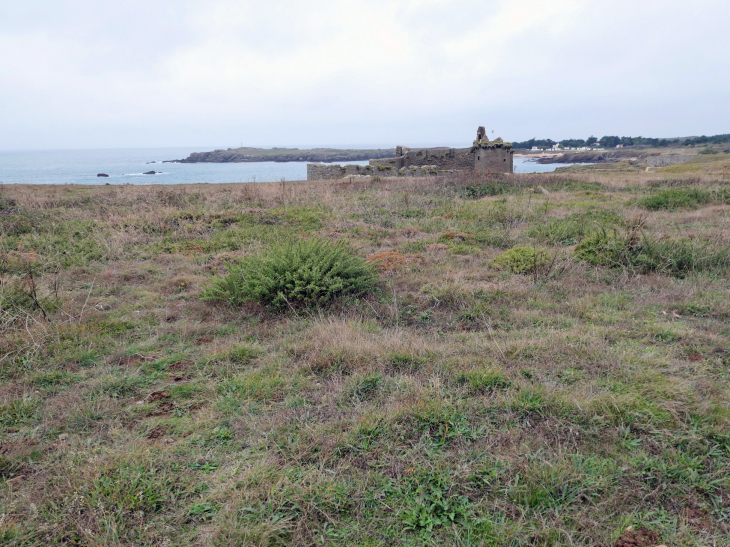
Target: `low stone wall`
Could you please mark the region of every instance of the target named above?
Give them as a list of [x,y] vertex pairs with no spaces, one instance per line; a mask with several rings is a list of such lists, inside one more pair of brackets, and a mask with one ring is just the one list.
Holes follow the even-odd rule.
[[389,165],[369,165],[365,166],[349,164],[344,166],[335,164],[320,164],[315,163],[307,165],[307,180],[338,180],[347,179],[351,177],[414,177],[435,176],[458,172],[460,170],[450,169],[442,169],[437,165],[428,165],[404,167],[398,169]]
[[448,170],[474,170],[474,158],[471,148],[456,149],[454,148],[414,149],[406,151],[403,155],[391,158],[375,159],[371,159],[369,163],[374,166],[387,166],[399,169],[406,167],[428,165],[436,165],[439,169]]
[[693,155],[670,155],[668,156],[648,156],[645,160],[648,166],[656,168],[668,166],[687,162],[697,157]]

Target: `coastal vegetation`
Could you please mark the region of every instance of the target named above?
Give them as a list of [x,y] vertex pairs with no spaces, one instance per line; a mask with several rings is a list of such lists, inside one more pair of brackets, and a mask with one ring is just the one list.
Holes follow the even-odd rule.
[[730,134],[719,134],[719,135],[669,139],[661,138],[604,136],[599,139],[592,136],[587,139],[565,139],[557,142],[550,139],[537,139],[533,138],[526,141],[511,143],[514,149],[531,149],[532,147],[549,148],[556,144],[566,147],[574,148],[588,146],[599,146],[605,148],[612,148],[618,145],[629,146],[657,147],[664,148],[671,146],[687,146],[730,143]]
[[375,285],[375,277],[372,268],[363,258],[353,255],[352,250],[343,244],[333,243],[329,240],[314,238],[280,244],[266,250],[263,256],[248,257],[231,266],[226,276],[215,277],[203,294],[203,300],[227,302],[234,305],[250,302],[258,302],[280,308],[306,306],[311,308],[326,305],[339,298],[350,296],[356,297],[371,291]]
[[708,155],[701,162],[642,171],[588,171],[525,175],[451,174],[445,177],[287,183],[167,186],[4,186],[0,202],[0,545],[72,545],[256,546],[325,545],[593,546],[598,545],[725,545],[730,532],[730,210],[726,158]]

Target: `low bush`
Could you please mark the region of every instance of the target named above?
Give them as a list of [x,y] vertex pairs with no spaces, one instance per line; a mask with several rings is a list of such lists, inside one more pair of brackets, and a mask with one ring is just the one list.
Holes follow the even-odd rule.
[[683,189],[669,189],[644,198],[639,201],[640,206],[650,210],[661,210],[674,211],[678,209],[692,209],[696,208],[700,205],[713,201],[712,196],[708,191],[696,188],[688,189]]
[[550,259],[548,255],[544,250],[531,247],[516,247],[505,252],[495,258],[491,263],[495,267],[515,273],[520,274],[532,273],[546,266],[550,263]]
[[292,306],[301,307],[312,307],[327,304],[343,296],[357,297],[373,290],[377,280],[373,267],[362,258],[354,255],[353,250],[343,244],[320,239],[313,239],[273,246],[263,255],[247,258],[230,268],[226,276],[215,278],[202,295],[203,300],[223,301],[238,305],[248,302],[257,302],[281,309]]

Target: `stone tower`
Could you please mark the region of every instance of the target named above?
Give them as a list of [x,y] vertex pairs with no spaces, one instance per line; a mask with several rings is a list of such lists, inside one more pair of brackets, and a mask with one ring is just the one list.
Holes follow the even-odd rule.
[[490,142],[486,135],[485,127],[479,126],[477,133],[477,138],[474,142],[470,153],[473,155],[474,171],[479,172],[513,173],[513,159],[514,151],[510,143],[505,143],[500,137]]

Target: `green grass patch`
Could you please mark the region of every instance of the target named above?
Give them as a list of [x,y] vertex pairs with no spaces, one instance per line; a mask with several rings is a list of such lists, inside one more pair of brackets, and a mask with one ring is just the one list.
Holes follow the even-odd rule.
[[684,277],[692,273],[708,272],[720,274],[730,268],[730,245],[719,242],[704,242],[683,238],[654,239],[646,233],[623,236],[614,232],[610,233],[604,230],[593,234],[576,247],[575,253],[578,258],[595,265],[603,265],[615,268],[624,268],[639,273],[658,272],[680,277]]
[[551,218],[544,222],[534,222],[526,232],[526,236],[551,245],[574,245],[579,243],[588,235],[601,228],[614,228],[623,224],[623,218],[613,211],[597,210],[574,214],[562,219]]
[[640,206],[650,210],[656,211],[660,210],[673,211],[680,209],[695,209],[701,205],[712,201],[712,195],[706,190],[694,188],[684,189],[669,189],[644,198],[639,201]]
[[463,372],[458,375],[456,379],[457,384],[468,387],[471,392],[481,394],[496,390],[504,390],[510,388],[512,384],[510,380],[506,378],[502,372],[497,370],[487,370],[485,371],[473,371]]

